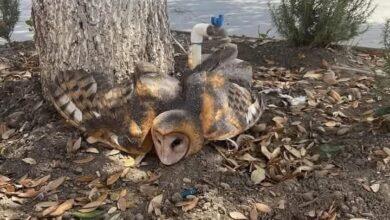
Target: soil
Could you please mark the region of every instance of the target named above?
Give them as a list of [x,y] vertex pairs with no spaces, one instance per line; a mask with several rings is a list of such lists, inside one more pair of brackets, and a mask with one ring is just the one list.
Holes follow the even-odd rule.
[[[42,193],[29,199],[0,191],[0,219],[30,219],[42,216],[42,210],[35,205],[44,201],[63,201],[72,198],[76,201],[73,208],[64,213],[63,219],[75,218],[74,214],[86,201],[79,198],[94,197],[93,188],[109,191],[109,196],[90,219],[232,219],[238,212],[251,219],[347,219],[355,218],[374,219],[390,219],[390,164],[384,148],[390,148],[390,136],[386,120],[371,115],[369,111],[390,106],[390,76],[379,74],[384,62],[376,54],[338,47],[325,49],[292,47],[282,41],[263,42],[257,39],[236,38],[232,41],[238,44],[240,58],[250,62],[254,68],[254,87],[260,91],[267,89],[279,88],[282,93],[292,97],[305,96],[307,101],[296,106],[272,93],[266,94],[268,109],[257,126],[235,140],[240,147],[236,152],[229,142],[210,143],[200,153],[172,166],[163,166],[153,154],[148,155],[138,167],[132,168],[113,184],[105,187],[107,177],[126,168],[120,163],[127,155],[114,152],[100,144],[89,145],[83,139],[80,149],[72,153],[67,152],[68,142],[82,136],[80,132],[65,122],[49,102],[45,100],[40,89],[38,58],[32,42],[17,43],[0,48],[0,124],[5,125],[8,131],[14,129],[8,137],[0,138],[0,175],[9,177],[19,191],[23,188],[18,180],[39,178],[50,174],[50,181],[64,176],[68,179],[52,193]],[[334,71],[338,81],[330,84],[321,79],[304,76],[311,71],[325,75],[333,65],[341,65],[373,71],[371,75],[354,71]],[[184,212],[178,203],[184,199],[178,193],[187,193],[188,189],[195,190],[194,197],[199,199],[195,207]],[[176,63],[176,72],[182,72],[185,68],[186,55],[177,46]],[[119,192],[123,189],[127,190],[125,211],[114,210]],[[250,175],[256,169],[265,169],[266,179],[255,185]],[[148,213],[149,202],[159,194],[163,194],[162,204]],[[271,152],[279,147],[282,152],[270,160],[261,149],[263,144]],[[175,37],[186,49],[188,45],[188,35],[176,32]],[[209,52],[217,44],[211,41],[205,43],[205,52]],[[331,90],[337,91],[341,98],[328,98]],[[240,160],[244,154],[252,156],[255,160]],[[254,206],[261,203],[271,210],[259,208],[255,211]],[[80,163],[76,160],[94,157],[92,161]],[[286,145],[293,146],[298,152],[286,150]],[[355,88],[360,92],[360,96],[352,92],[350,88]],[[34,158],[34,162],[29,161],[24,158]]]

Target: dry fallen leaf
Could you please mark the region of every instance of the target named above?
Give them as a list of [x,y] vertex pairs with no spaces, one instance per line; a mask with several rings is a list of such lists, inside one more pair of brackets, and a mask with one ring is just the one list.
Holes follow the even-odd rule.
[[27,174],[25,175],[18,180],[17,182],[23,186],[23,187],[27,187],[32,184],[32,179],[29,179],[27,175]]
[[249,219],[252,220],[257,220],[259,216],[259,215],[255,206],[253,206],[250,211]]
[[267,147],[262,145],[261,147],[261,151],[263,155],[267,157],[269,160],[274,159],[272,157],[272,153],[269,151]]
[[278,128],[283,128],[285,123],[287,122],[287,119],[279,116],[277,116],[272,119],[275,123]]
[[129,156],[125,157],[127,158],[122,159],[122,162],[123,166],[128,167],[133,167],[135,165],[135,161],[133,157]]
[[351,107],[355,109],[359,107],[359,101],[354,101],[353,103],[352,101]]
[[383,161],[385,164],[386,165],[390,163],[390,156],[389,156],[384,159],[383,160]]
[[77,140],[75,140],[71,138],[69,138],[66,146],[66,149],[68,153],[73,153],[80,149],[81,145],[81,142],[82,140],[80,136]]
[[341,136],[347,134],[350,130],[350,128],[349,127],[345,127],[343,128],[342,128],[337,131],[337,135]]
[[182,207],[182,210],[185,212],[189,211],[190,210],[191,210],[197,206],[199,199],[200,198],[194,198],[194,199],[190,201],[192,202]]
[[329,94],[337,103],[341,101],[341,97],[339,93],[337,91],[333,90],[332,90],[328,92],[330,93]]
[[127,194],[127,189],[122,189],[119,195],[119,197],[125,197]]
[[25,191],[23,192],[20,191],[16,193],[16,196],[23,198],[31,198],[37,196],[39,193],[39,191],[37,191],[33,188],[30,188]]
[[316,71],[309,71],[302,77],[305,78],[316,79],[320,79],[324,76],[320,73],[316,73]]
[[139,187],[140,192],[144,195],[150,196],[151,197],[157,195],[159,192],[159,188],[153,185],[145,184],[144,184]]
[[74,152],[78,150],[81,146],[81,140],[82,140],[80,136],[74,143],[73,145],[72,152]]
[[307,133],[307,130],[305,129],[306,128],[299,124],[297,125],[296,125],[298,129],[301,133]]
[[0,191],[1,192],[12,195],[18,195],[14,193],[16,192],[16,187],[14,185],[7,183],[3,183],[5,184],[1,184],[2,188]]
[[264,213],[269,213],[273,210],[267,205],[262,203],[255,203],[255,206],[258,211]]
[[0,136],[1,136],[9,129],[6,124],[7,123],[1,122],[0,125]]
[[41,185],[45,183],[50,179],[51,175],[50,174],[46,176],[44,176],[44,177],[33,180],[28,185],[27,187],[31,187],[31,188]]
[[109,186],[115,183],[120,177],[122,173],[123,172],[118,172],[112,175],[107,178],[107,183],[106,181],[107,186]]
[[122,178],[126,177],[126,176],[130,171],[131,170],[128,166],[127,168],[125,168],[122,172],[120,176]]
[[376,184],[373,184],[370,186],[371,190],[375,193],[379,191],[380,187],[380,184],[378,183],[374,183]]
[[56,210],[51,213],[50,212],[50,216],[59,216],[63,215],[66,211],[72,208],[74,203],[74,199],[71,199],[67,200],[63,203],[58,206]]
[[47,192],[52,191],[56,189],[61,185],[63,184],[66,179],[66,177],[64,176],[62,177],[61,177],[55,180],[51,181],[45,186],[41,188],[41,191]]
[[15,132],[17,130],[13,129],[10,129],[6,131],[1,135],[2,139],[6,140],[10,138]]
[[309,171],[313,170],[313,167],[307,166],[301,166],[297,168],[293,173],[294,175],[297,174],[302,173],[304,171]]
[[5,182],[3,183],[8,182],[11,180],[11,179],[7,177],[0,174],[0,183]]
[[325,126],[330,127],[335,127],[337,124],[337,122],[333,121],[327,121],[325,124]]
[[245,153],[245,154],[237,158],[240,160],[251,162],[260,161],[259,159],[252,156],[248,153]]
[[86,152],[90,153],[99,154],[99,152],[97,148],[91,147],[89,148],[88,149],[87,147]]
[[114,206],[110,208],[107,212],[107,214],[111,214],[117,211],[117,207],[114,207]]
[[122,197],[117,201],[117,206],[119,210],[124,211],[126,211],[127,207],[127,202],[126,198]]
[[55,211],[59,206],[58,203],[56,203],[49,207],[44,210],[43,209],[42,216],[43,217],[44,217]]
[[366,119],[367,122],[372,122],[376,119],[372,116],[368,116]]
[[37,164],[36,160],[32,158],[26,158],[22,159],[22,161],[28,164],[33,165]]
[[95,178],[96,180],[96,176],[92,175],[82,175],[84,176],[80,176],[76,177],[75,181],[80,182],[90,182],[94,180]]
[[390,156],[390,148],[386,147],[383,147],[383,151],[389,156]]
[[[269,160],[271,160],[277,157],[278,157],[281,152],[281,148],[280,146],[276,148],[275,148],[273,152],[268,155],[268,156],[264,154],[268,159],[269,157]],[[263,151],[263,147],[261,148],[262,152],[263,153],[267,151],[265,150],[269,150],[268,149],[264,149],[264,152]]]
[[259,184],[263,181],[264,181],[266,177],[265,174],[265,170],[263,168],[259,167],[257,167],[253,172],[252,170],[251,177],[251,181],[255,184]]
[[300,151],[299,151],[293,147],[289,145],[284,145],[284,148],[287,150],[293,155],[298,158],[301,158],[301,154]]
[[239,212],[230,212],[229,215],[232,219],[237,220],[244,220],[248,219],[245,215]]
[[337,79],[336,75],[333,71],[329,70],[328,72],[324,73],[323,81],[328,84],[332,85],[337,84]]
[[308,216],[314,218],[316,215],[315,210],[312,210],[307,213],[305,214]]
[[362,184],[362,186],[366,191],[371,192],[371,187],[370,186],[366,184]]
[[150,202],[148,206],[148,213],[150,214],[154,211],[159,210],[161,207],[162,202],[163,198],[163,194],[161,194],[153,198]]
[[286,200],[280,200],[278,203],[278,209],[284,210],[286,205]]
[[101,206],[106,199],[108,195],[107,191],[106,193],[105,191],[98,199],[83,206],[82,209],[79,210],[79,212],[84,212],[82,213],[89,212],[96,210],[99,206]]
[[351,92],[354,99],[357,100],[361,99],[362,97],[362,95],[359,89],[357,88],[351,88],[350,91]]
[[120,153],[120,151],[115,149],[112,150],[107,153],[106,152],[106,156],[112,156]]
[[182,207],[182,210],[185,212],[189,211],[195,208],[197,205],[199,201],[199,198],[196,197],[190,200],[185,201],[177,203],[175,206],[180,207]]
[[98,188],[96,186],[92,188],[88,194],[88,199],[92,201],[93,199],[94,201],[95,196],[99,196]]
[[[45,202],[41,202],[36,204],[35,207],[35,211],[38,211],[39,212],[43,210],[43,208],[49,208],[47,207],[57,206],[58,204],[58,202],[52,201],[47,201]],[[55,209],[57,208],[53,209],[53,212]]]

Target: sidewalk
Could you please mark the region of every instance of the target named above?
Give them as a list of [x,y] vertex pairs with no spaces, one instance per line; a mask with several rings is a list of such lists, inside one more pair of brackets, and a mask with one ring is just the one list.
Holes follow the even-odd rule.
[[[276,30],[272,24],[268,8],[268,4],[269,0],[168,0],[168,3],[171,28],[177,30],[190,30],[194,24],[201,22],[210,22],[210,17],[220,14],[225,14],[226,27],[231,34],[240,35],[245,35],[253,37],[258,37],[258,31],[264,33],[271,28],[273,28],[270,33],[271,36],[277,36]],[[369,20],[370,28],[367,32],[355,39],[352,43],[360,46],[382,48],[381,39],[381,34],[386,15],[390,18],[390,0],[374,0],[378,6],[375,12]],[[16,41],[32,40],[33,34],[28,31],[28,27],[24,22],[30,18],[31,0],[21,0],[21,18],[16,27],[12,38]],[[271,0],[271,4],[276,4],[280,0]]]
[[[219,0],[215,1],[205,0],[168,0],[169,4],[169,11],[171,26],[172,29],[179,30],[190,30],[193,25],[200,22],[209,22],[211,16],[219,14],[225,14],[226,26],[230,33],[238,35],[245,35],[253,37],[258,37],[258,31],[264,33],[271,28],[273,28],[270,33],[271,36],[277,36],[276,29],[272,24],[270,14],[268,8],[268,4],[269,0]],[[353,41],[352,44],[358,44],[359,46],[370,47],[374,47],[378,48],[382,47],[381,40],[381,35],[383,26],[386,16],[390,18],[390,0],[374,0],[378,6],[376,10],[369,20],[370,26],[368,31]],[[278,0],[272,0],[271,3],[275,4],[279,2]]]

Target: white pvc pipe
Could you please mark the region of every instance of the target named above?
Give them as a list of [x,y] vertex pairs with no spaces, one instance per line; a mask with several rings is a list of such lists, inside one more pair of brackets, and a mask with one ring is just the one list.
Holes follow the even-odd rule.
[[189,53],[188,58],[188,64],[190,69],[192,70],[202,62],[202,47],[203,39],[204,37],[208,37],[207,30],[210,25],[211,24],[203,23],[199,23],[201,24],[196,24],[193,28],[191,34],[191,44]]

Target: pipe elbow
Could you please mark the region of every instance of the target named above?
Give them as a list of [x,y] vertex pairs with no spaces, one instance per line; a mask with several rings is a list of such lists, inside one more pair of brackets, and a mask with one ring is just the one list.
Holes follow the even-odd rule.
[[208,28],[212,25],[205,23],[199,23],[194,26],[191,33],[191,43],[201,43],[203,42],[203,38],[208,36]]

